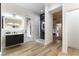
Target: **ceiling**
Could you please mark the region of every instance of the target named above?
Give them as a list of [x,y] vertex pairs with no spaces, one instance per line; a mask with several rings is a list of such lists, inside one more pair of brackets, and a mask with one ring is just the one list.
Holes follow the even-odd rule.
[[36,13],[41,14],[41,10],[45,10],[45,4],[43,3],[17,3],[15,4],[21,7],[31,11]]

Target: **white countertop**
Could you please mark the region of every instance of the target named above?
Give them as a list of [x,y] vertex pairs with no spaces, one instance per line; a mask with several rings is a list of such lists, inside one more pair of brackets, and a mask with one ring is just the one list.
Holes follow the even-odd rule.
[[7,35],[17,35],[22,34],[24,33],[20,33],[16,34],[4,34]]

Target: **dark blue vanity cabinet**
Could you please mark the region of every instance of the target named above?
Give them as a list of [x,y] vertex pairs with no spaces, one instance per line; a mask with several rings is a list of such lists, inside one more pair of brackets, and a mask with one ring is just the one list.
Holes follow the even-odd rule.
[[18,43],[23,43],[24,41],[24,34],[20,34],[16,35],[6,35],[6,41],[5,41],[6,43],[6,47],[13,45],[20,44]]

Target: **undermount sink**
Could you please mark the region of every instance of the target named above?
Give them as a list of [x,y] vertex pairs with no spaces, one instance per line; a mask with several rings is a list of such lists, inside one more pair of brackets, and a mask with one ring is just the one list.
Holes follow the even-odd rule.
[[15,32],[6,32],[6,35],[16,35],[21,34],[23,33]]

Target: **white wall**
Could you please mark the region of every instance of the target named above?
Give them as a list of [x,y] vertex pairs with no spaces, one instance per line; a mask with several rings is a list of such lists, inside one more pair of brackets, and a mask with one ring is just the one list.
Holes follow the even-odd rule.
[[47,45],[52,42],[53,42],[53,21],[52,16],[49,11],[48,8],[49,10],[47,3],[45,6],[45,45]]
[[77,10],[76,10],[69,12],[66,13],[66,17],[67,23],[66,21],[67,27],[67,35],[68,39],[67,37],[68,41],[68,46],[70,47],[79,49],[79,45],[78,47],[79,43],[79,9]]
[[67,28],[66,24],[65,21],[66,23],[65,16],[64,5],[63,7],[63,22],[62,20],[63,24],[63,25],[62,29],[63,27],[62,31],[63,29],[62,35],[63,33],[62,44],[62,52],[63,54],[67,54],[67,31],[66,33]]
[[[74,16],[72,16],[73,14],[71,14],[70,12],[76,9],[78,9],[79,8],[79,4],[67,3],[67,4],[63,4],[63,9],[64,11],[63,11],[63,29],[64,31],[63,31],[63,51],[64,53],[67,53],[67,48],[68,48],[68,45],[71,45],[71,43],[70,43],[73,39],[78,39],[78,36],[75,36],[76,34],[78,34],[78,30],[76,30],[76,29],[78,29],[78,27],[76,27],[77,25],[76,24],[78,24],[79,21],[78,21],[78,18],[77,19],[73,19]],[[74,46],[75,41],[73,42],[73,46]],[[73,31],[75,29],[75,32]],[[77,28],[75,29],[75,28]],[[69,41],[71,41],[69,42]],[[77,20],[77,21],[76,20]],[[77,32],[76,31],[77,31]],[[72,34],[72,35],[71,34]]]

